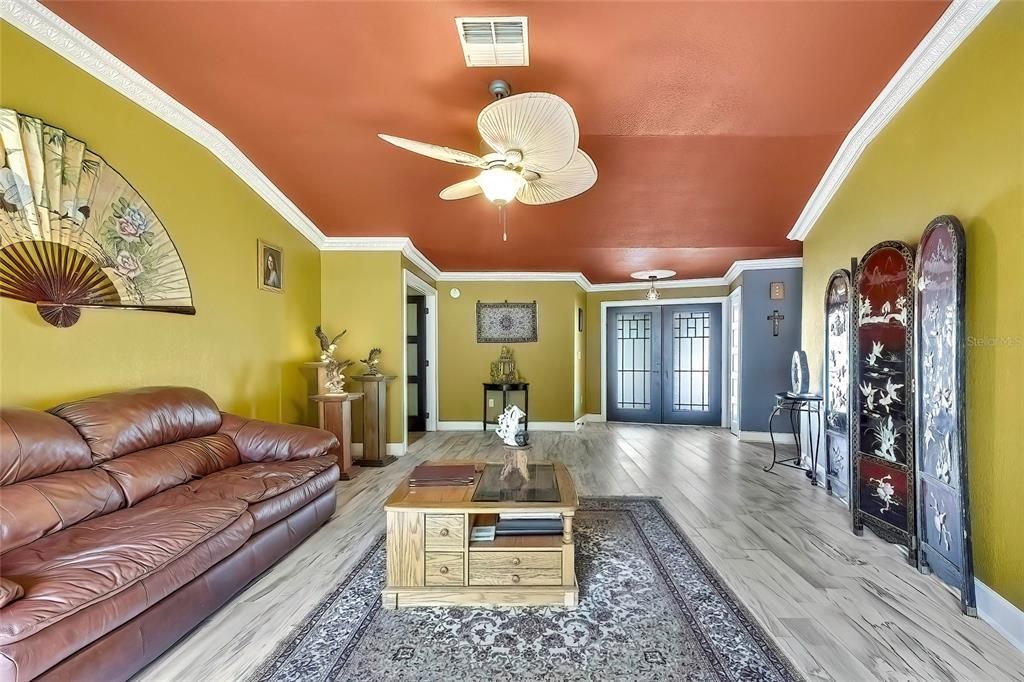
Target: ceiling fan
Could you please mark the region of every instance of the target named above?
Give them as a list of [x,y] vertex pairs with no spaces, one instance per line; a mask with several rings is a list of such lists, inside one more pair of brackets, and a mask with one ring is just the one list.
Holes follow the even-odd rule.
[[446,162],[482,169],[477,177],[459,182],[443,189],[438,196],[445,200],[463,199],[481,194],[498,207],[503,228],[503,238],[507,240],[507,228],[503,207],[513,200],[532,205],[550,204],[579,195],[593,186],[597,178],[597,169],[590,157],[579,148],[579,129],[572,107],[560,97],[547,93],[525,93],[512,95],[508,82],[497,80],[490,83],[489,90],[496,100],[480,112],[477,124],[483,143],[491,151],[482,156],[446,147],[379,133],[381,139],[403,149]]

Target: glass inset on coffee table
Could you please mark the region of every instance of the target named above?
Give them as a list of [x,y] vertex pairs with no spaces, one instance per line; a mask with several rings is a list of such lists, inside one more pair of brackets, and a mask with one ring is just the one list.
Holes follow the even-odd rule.
[[486,464],[472,498],[472,502],[518,502],[522,503],[541,502],[557,503],[560,498],[554,464],[527,464],[528,476],[524,477],[516,468],[506,472],[502,464]]

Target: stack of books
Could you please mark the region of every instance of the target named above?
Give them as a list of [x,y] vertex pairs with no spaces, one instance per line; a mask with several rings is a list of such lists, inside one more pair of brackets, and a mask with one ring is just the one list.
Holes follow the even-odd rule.
[[476,473],[474,464],[466,465],[420,465],[414,468],[409,480],[409,487],[454,486],[466,486],[473,485],[476,480]]
[[511,513],[500,513],[495,530],[496,535],[560,535],[563,531],[561,514],[557,512],[513,512]]
[[474,525],[472,528],[470,542],[492,541],[495,539],[495,525]]

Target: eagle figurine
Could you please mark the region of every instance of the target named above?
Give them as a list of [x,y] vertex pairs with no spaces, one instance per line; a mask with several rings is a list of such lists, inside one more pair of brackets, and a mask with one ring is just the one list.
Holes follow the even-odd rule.
[[380,361],[379,357],[382,352],[380,348],[371,348],[366,359],[359,360],[367,366],[366,374],[370,376],[376,376],[380,375],[380,370],[377,368]]

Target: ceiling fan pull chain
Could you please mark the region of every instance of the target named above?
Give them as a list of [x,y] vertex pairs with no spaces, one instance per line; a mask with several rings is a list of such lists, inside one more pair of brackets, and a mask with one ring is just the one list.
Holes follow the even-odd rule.
[[504,205],[498,205],[498,211],[499,221],[502,227],[503,237],[503,241],[507,242],[508,233],[507,232],[507,215]]

